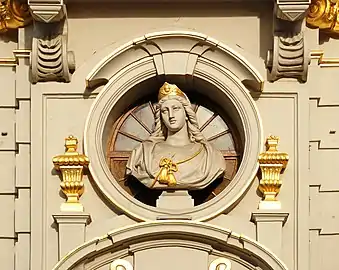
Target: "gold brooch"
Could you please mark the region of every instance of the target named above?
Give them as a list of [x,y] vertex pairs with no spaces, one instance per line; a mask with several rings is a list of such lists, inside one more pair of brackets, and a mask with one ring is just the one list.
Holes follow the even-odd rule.
[[203,144],[202,143],[198,151],[191,156],[183,160],[181,160],[175,163],[169,158],[162,158],[159,163],[160,170],[151,186],[152,189],[156,182],[159,182],[160,184],[164,184],[170,187],[176,186],[177,182],[173,172],[178,172],[178,165],[187,162],[191,160],[200,154],[203,148]]

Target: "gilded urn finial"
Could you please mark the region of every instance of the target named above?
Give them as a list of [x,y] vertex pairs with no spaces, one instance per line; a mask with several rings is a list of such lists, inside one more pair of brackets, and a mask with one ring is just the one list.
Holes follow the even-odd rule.
[[88,167],[89,163],[88,157],[84,155],[77,152],[78,141],[76,137],[69,135],[65,140],[65,146],[66,150],[64,154],[53,157],[54,168],[62,173],[62,182],[59,184],[63,192],[67,197],[67,201],[61,205],[61,211],[72,211],[81,212],[83,211],[83,207],[79,200],[80,196],[83,194],[84,188],[84,184],[82,180],[83,174],[83,169]]
[[259,189],[263,195],[263,201],[260,202],[259,207],[261,209],[281,209],[281,204],[276,198],[276,197],[280,190],[282,183],[280,176],[282,170],[286,168],[289,158],[288,153],[279,152],[277,148],[279,140],[279,137],[270,135],[266,141],[266,146],[267,150],[259,155],[258,159],[260,167],[262,174],[262,178],[259,184]]

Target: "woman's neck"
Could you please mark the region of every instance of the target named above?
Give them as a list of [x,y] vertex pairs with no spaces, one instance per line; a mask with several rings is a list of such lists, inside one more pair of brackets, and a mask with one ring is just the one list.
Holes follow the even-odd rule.
[[185,124],[185,126],[181,129],[180,130],[175,132],[170,132],[172,131],[168,130],[166,141],[166,144],[178,146],[183,145],[187,145],[191,143],[188,132],[187,128],[187,124]]

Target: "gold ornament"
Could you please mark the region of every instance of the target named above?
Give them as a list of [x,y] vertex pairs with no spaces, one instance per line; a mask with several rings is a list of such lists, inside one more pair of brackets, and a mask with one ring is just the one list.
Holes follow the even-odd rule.
[[260,167],[262,174],[262,178],[259,184],[259,189],[263,195],[263,201],[260,203],[259,208],[280,208],[280,202],[275,199],[280,190],[282,183],[280,176],[282,170],[286,168],[289,158],[288,154],[286,153],[279,152],[277,148],[279,137],[275,136],[269,136],[266,143],[267,151],[260,154],[258,159]]
[[83,207],[79,201],[80,196],[83,194],[84,188],[84,184],[82,180],[83,174],[83,169],[88,167],[89,161],[88,157],[77,152],[78,139],[71,135],[65,139],[65,144],[66,150],[65,154],[57,156],[53,158],[54,168],[62,173],[62,182],[59,184],[63,192],[67,197],[67,201],[61,206],[61,211],[83,211]]
[[32,21],[32,18],[29,12],[28,4],[24,3],[23,3],[18,0],[7,0],[3,1],[0,1],[0,33],[6,32],[10,29],[16,29],[20,27],[22,27],[26,25]]
[[307,19],[307,25],[312,28],[318,28],[327,32],[337,34],[339,33],[339,26],[338,22],[339,22],[338,14],[339,8],[339,4],[337,0],[312,0],[311,4],[309,8]]
[[166,96],[180,96],[186,99],[186,95],[174,84],[170,84],[166,82],[165,82],[161,88],[160,88],[158,96],[158,101],[159,101]]
[[177,182],[174,173],[178,171],[178,165],[182,164],[191,160],[200,154],[203,148],[203,147],[202,143],[201,146],[198,151],[191,156],[183,160],[179,161],[175,163],[169,158],[162,158],[159,163],[160,170],[151,186],[151,189],[155,184],[157,182],[161,183],[159,184],[164,184],[170,187],[176,186]]
[[176,163],[172,163],[174,162],[170,159],[168,158],[162,158],[159,164],[160,170],[158,174],[155,179],[155,183],[157,181],[162,184],[165,184],[169,186],[175,186],[177,182],[176,183],[176,179],[173,173],[178,171],[178,168]]

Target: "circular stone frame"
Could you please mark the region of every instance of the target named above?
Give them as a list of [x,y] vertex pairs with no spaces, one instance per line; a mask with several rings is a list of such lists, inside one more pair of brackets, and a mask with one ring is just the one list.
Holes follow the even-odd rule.
[[[220,63],[200,56],[191,72],[191,79],[198,78],[218,89],[218,95],[226,97],[232,104],[237,111],[243,130],[244,149],[241,163],[236,174],[228,186],[216,197],[200,205],[191,208],[179,210],[165,209],[146,205],[129,195],[118,183],[110,171],[106,160],[103,140],[110,117],[114,111],[116,119],[121,109],[117,105],[120,99],[134,87],[143,82],[159,75],[154,59],[150,56],[137,58],[137,55],[135,61],[128,64],[124,63],[124,67],[110,77],[92,105],[85,125],[84,144],[84,149],[91,162],[89,167],[91,175],[96,184],[108,201],[132,218],[143,221],[153,221],[162,216],[187,216],[190,220],[201,221],[210,219],[234,206],[242,197],[254,179],[258,169],[258,156],[262,150],[263,144],[263,135],[261,121],[258,110],[251,96],[239,77]],[[180,38],[188,38],[192,39],[192,35],[185,37],[181,33]],[[230,57],[226,50],[222,50],[226,57]],[[171,44],[176,45],[171,38]],[[163,38],[169,37],[167,33]],[[239,61],[239,66],[243,63]],[[105,59],[106,66],[108,61]]]

